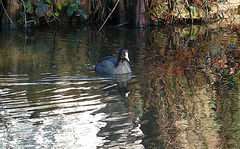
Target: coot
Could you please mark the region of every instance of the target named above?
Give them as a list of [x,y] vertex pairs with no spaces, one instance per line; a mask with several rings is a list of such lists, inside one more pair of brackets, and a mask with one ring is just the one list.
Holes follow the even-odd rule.
[[131,73],[131,69],[129,63],[128,64],[129,60],[128,55],[128,50],[124,48],[123,48],[119,51],[118,58],[112,57],[113,56],[108,56],[104,58],[96,65],[95,70],[100,73],[113,74],[124,74]]

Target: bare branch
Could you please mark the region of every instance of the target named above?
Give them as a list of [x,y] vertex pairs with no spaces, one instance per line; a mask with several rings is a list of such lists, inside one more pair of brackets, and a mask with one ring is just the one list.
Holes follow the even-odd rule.
[[113,9],[104,22],[98,31],[99,32],[100,32],[102,28],[105,24],[115,9],[118,4],[120,0],[118,0],[115,5]]

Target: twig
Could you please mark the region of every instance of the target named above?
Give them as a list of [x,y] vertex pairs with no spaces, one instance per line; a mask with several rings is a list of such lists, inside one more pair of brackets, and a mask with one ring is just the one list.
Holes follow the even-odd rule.
[[2,0],[0,0],[0,3],[2,7],[8,18],[16,30],[19,30],[17,28],[9,16],[3,4]]
[[31,20],[27,21],[26,12],[26,8],[25,4],[23,0],[20,1],[23,3],[24,11],[24,20],[25,22],[24,27],[27,27],[27,24],[31,22],[32,22],[36,25],[37,24],[35,20]]
[[120,27],[125,25],[129,23],[130,22],[126,21],[124,22],[114,26],[112,27]]
[[[49,11],[52,15],[54,18],[51,20],[47,22],[51,22],[55,20],[56,18],[60,23],[64,24],[57,16],[50,11]],[[55,5],[57,5],[57,4],[56,0],[54,0]]]
[[50,24],[46,15],[44,15],[44,17],[46,21],[50,28],[52,28]]
[[51,11],[49,11],[52,15],[54,18],[53,19],[48,21],[47,19],[48,22],[53,22],[56,18],[60,23],[64,24],[56,15],[55,17],[55,13],[54,15]]
[[99,32],[100,32],[102,28],[105,24],[115,9],[118,4],[120,0],[118,0],[115,5],[113,9],[108,16],[98,31]]

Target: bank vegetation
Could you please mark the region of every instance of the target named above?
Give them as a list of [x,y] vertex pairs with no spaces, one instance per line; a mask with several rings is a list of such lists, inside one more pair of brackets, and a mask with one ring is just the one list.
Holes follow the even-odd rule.
[[169,25],[179,23],[189,24],[204,23],[215,23],[217,22],[226,25],[235,25],[239,24],[240,2],[239,0],[130,0],[132,1],[124,0],[0,0],[0,9],[1,27],[4,29],[11,29],[28,28],[45,26],[54,27],[52,26],[70,25],[74,24],[79,25],[88,23],[89,24],[98,24],[103,26],[106,24],[110,24],[116,26],[130,25],[132,26],[143,27],[151,25]]

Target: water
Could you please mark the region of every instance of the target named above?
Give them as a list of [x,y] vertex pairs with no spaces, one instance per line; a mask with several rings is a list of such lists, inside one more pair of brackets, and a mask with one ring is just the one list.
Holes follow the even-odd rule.
[[[239,124],[240,120],[239,99],[239,32],[224,28],[212,28],[201,26],[184,27],[184,26],[168,28],[109,28],[99,33],[93,27],[71,28],[56,30],[45,29],[32,31],[2,31],[0,38],[0,148],[6,148],[117,148],[234,148],[239,148]],[[116,76],[96,74],[93,66],[103,57],[109,55],[117,56],[118,51],[123,47],[129,49],[130,64],[133,71],[131,75],[122,75]]]

